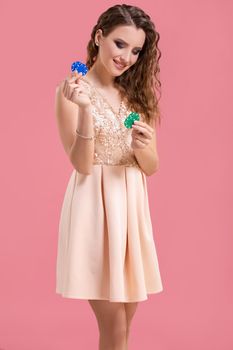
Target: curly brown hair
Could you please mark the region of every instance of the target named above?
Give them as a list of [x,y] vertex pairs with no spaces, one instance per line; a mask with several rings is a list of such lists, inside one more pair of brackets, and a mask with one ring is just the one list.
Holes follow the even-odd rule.
[[[121,75],[116,77],[114,82],[119,90],[121,96],[126,98],[132,111],[136,111],[143,114],[147,123],[153,122],[157,125],[157,121],[161,122],[161,114],[158,102],[161,96],[161,83],[158,76],[160,71],[159,60],[161,56],[161,52],[158,47],[158,42],[160,37],[159,33],[155,30],[155,26],[150,17],[139,7],[123,4],[110,7],[103,13],[99,16],[98,20],[91,33],[91,38],[87,46],[87,55],[86,64],[89,70],[94,65],[98,51],[98,46],[95,45],[95,34],[98,29],[101,29],[104,37],[107,37],[118,25],[133,25],[144,30],[146,37],[142,50],[140,52],[136,63]],[[156,89],[159,93],[159,99],[157,96]]]

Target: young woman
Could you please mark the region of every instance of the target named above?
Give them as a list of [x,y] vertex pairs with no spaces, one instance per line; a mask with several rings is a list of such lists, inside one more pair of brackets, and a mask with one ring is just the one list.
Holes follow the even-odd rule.
[[[140,8],[124,4],[114,6],[105,11],[99,18],[91,33],[91,38],[88,44],[86,65],[89,69],[85,76],[74,72],[59,84],[56,91],[56,113],[60,137],[65,150],[74,168],[67,186],[60,217],[57,263],[57,279],[56,292],[67,298],[87,299],[97,319],[100,334],[99,341],[99,349],[103,350],[112,349],[127,350],[130,326],[139,301],[146,300],[149,293],[157,293],[163,290],[153,235],[148,199],[146,177],[155,173],[158,169],[158,155],[156,147],[156,126],[160,116],[155,88],[161,85],[158,77],[160,52],[157,45],[160,38],[149,16]],[[141,119],[130,128],[126,128],[124,122],[130,112],[137,112]]]

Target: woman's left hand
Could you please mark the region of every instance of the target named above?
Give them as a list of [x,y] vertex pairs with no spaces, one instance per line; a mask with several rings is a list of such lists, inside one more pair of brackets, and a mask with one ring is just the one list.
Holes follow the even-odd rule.
[[146,123],[141,121],[134,121],[134,123],[132,126],[133,130],[132,131],[132,138],[131,147],[134,149],[138,148],[141,149],[145,148],[150,142],[151,142],[154,131],[154,129]]

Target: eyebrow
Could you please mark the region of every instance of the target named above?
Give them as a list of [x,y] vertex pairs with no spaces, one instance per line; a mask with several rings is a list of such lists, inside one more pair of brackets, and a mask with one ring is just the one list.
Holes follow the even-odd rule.
[[[118,40],[122,42],[127,45],[129,44],[122,39],[118,38],[114,39],[117,40]],[[134,47],[137,49],[142,49],[142,47]]]

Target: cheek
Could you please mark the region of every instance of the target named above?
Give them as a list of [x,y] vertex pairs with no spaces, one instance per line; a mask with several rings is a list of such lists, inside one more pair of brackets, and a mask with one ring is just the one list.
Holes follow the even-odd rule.
[[113,55],[113,47],[109,45],[108,46],[105,42],[105,44],[102,44],[102,53],[101,55],[103,60],[105,61],[110,59]]
[[113,58],[120,55],[119,49],[115,46],[111,45],[113,46],[109,46],[108,51],[108,55],[109,53],[110,58]]
[[135,55],[133,56],[132,56],[131,60],[132,64],[135,64],[137,62],[138,58],[138,57],[139,56]]

